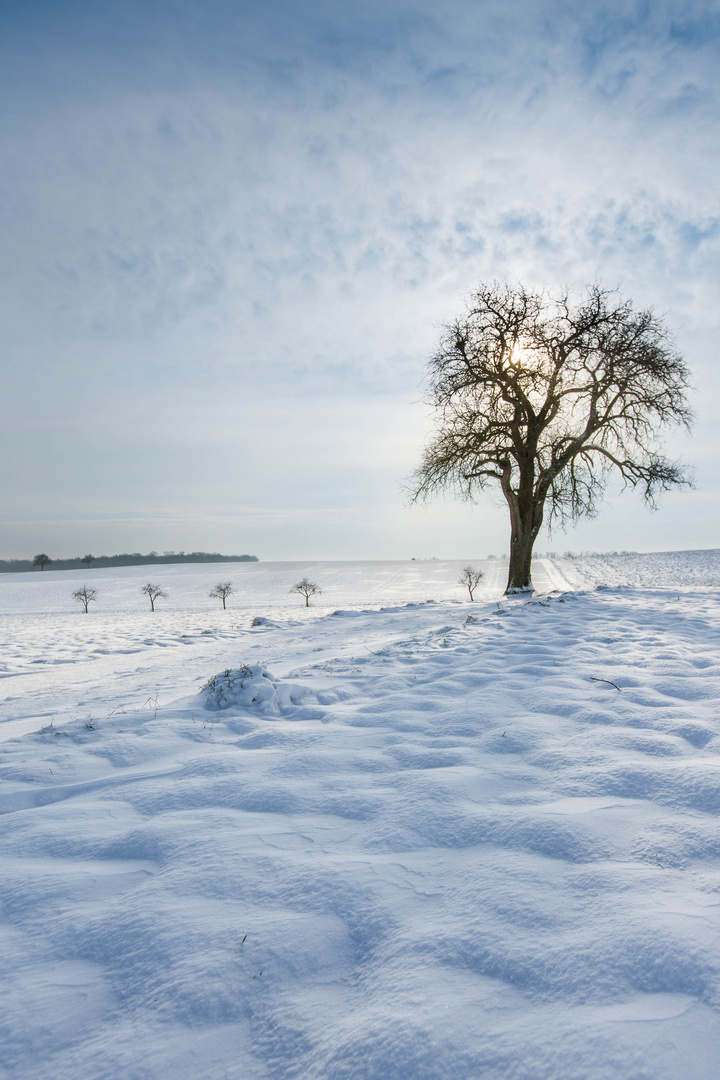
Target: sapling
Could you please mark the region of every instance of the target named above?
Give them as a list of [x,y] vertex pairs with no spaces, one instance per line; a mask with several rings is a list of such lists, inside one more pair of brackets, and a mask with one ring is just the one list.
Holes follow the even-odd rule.
[[304,577],[301,581],[295,584],[290,591],[292,593],[301,593],[305,598],[305,605],[309,608],[309,598],[314,595],[321,594],[322,590],[316,583],[310,582],[308,578]]
[[234,590],[232,583],[228,581],[229,582],[219,583],[210,591],[209,596],[212,598],[216,598],[221,599],[223,608],[223,610],[226,610],[226,598],[235,591]]
[[97,590],[93,588],[89,588],[85,585],[78,589],[72,593],[72,597],[84,605],[84,613],[88,613],[88,607],[89,603],[95,601],[97,597]]
[[151,611],[154,611],[154,604],[156,599],[161,598],[167,598],[167,594],[161,587],[148,582],[147,584],[140,588],[141,593],[146,594],[150,600],[151,606]]
[[468,564],[463,569],[457,583],[463,585],[468,589],[471,602],[474,598],[473,593],[484,576],[482,570],[477,570]]

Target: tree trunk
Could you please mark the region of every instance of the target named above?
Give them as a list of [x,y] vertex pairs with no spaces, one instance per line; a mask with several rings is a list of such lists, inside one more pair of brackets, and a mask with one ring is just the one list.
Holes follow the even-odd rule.
[[525,591],[532,591],[531,571],[532,551],[534,540],[530,529],[512,530],[508,581],[506,593]]
[[532,591],[531,566],[533,547],[543,521],[543,501],[535,496],[531,485],[520,483],[521,494],[516,493],[510,486],[509,468],[503,480],[503,489],[510,510],[511,524],[511,537],[509,571],[506,593]]

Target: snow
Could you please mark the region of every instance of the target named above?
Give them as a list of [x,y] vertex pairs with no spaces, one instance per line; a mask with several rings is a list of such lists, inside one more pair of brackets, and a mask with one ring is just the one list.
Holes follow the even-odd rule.
[[[501,597],[505,563],[476,562],[488,574],[473,604],[455,583],[463,563],[178,565],[150,573],[169,594],[152,615],[139,592],[147,567],[0,577],[4,701],[0,721],[0,1077],[99,1080],[240,1080],[302,1078],[364,1080],[708,1080],[717,1076],[720,994],[720,614],[716,552],[543,562],[536,569],[536,597]],[[305,574],[324,588],[310,609],[287,590]],[[85,616],[69,595],[84,581],[98,589],[98,601]],[[232,578],[236,587],[226,612],[206,595],[213,584]]]
[[678,586],[720,586],[720,549],[700,551],[685,551],[654,553],[650,555],[633,553],[614,555],[600,555],[578,559],[559,559],[555,561],[556,567],[568,581],[580,586],[604,584],[616,586],[644,586],[674,588]]

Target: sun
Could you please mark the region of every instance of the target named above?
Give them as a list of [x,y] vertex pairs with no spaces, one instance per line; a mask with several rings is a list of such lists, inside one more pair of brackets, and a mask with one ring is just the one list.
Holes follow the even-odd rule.
[[513,345],[511,351],[509,363],[512,367],[520,368],[527,365],[527,354],[518,340],[516,340]]

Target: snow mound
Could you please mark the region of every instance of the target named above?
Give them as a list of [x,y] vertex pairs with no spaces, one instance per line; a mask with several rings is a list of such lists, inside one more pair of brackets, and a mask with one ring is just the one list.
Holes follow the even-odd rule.
[[306,703],[311,693],[310,688],[294,681],[282,680],[277,678],[261,665],[243,665],[234,669],[229,669],[211,678],[200,690],[206,695],[205,708],[211,711],[220,711],[238,707],[257,711],[265,715],[279,716],[296,706]]
[[282,625],[278,621],[265,616],[255,616],[251,623],[251,628],[257,628],[261,627],[267,629],[277,629]]

